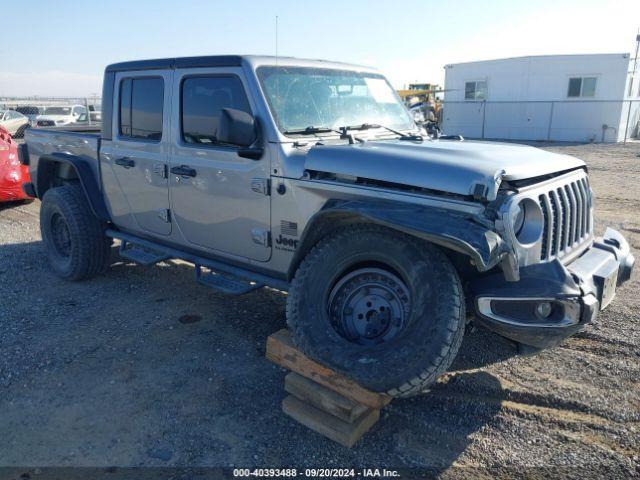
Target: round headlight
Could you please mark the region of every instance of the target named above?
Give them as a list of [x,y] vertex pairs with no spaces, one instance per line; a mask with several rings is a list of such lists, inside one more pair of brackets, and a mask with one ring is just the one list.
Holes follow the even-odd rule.
[[516,207],[516,212],[514,216],[513,225],[514,232],[516,237],[520,234],[522,229],[524,225],[525,217],[525,208],[523,202],[519,202]]
[[544,226],[544,220],[541,208],[536,202],[531,199],[527,198],[520,201],[512,207],[511,215],[513,232],[517,240],[522,244],[531,244],[538,241],[542,234]]

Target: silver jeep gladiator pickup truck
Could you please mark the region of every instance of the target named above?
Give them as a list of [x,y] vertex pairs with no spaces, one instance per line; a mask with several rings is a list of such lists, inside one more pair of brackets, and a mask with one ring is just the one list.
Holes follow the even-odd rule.
[[41,232],[52,268],[65,280],[87,279],[107,269],[113,239],[118,239],[121,256],[145,265],[176,258],[194,263],[197,282],[234,295],[268,286],[287,291],[287,320],[297,345],[306,355],[350,376],[368,388],[402,398],[421,392],[449,367],[460,346],[469,313],[479,324],[534,350],[555,344],[587,325],[613,298],[617,287],[630,277],[634,259],[622,234],[608,228],[601,239],[594,236],[593,197],[583,161],[521,145],[467,141],[457,136],[431,140],[419,129],[383,75],[370,68],[322,61],[250,56],[215,56],[125,62],[107,66],[104,77],[101,131],[91,132],[85,127],[28,130],[19,158],[30,167],[32,183],[23,185],[26,192],[41,199]]

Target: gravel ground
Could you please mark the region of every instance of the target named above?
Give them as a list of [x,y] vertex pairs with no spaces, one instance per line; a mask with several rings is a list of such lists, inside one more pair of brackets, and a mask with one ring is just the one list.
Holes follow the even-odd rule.
[[[67,283],[54,276],[47,266],[38,228],[39,202],[0,207],[0,466],[222,466],[409,467],[432,468],[453,479],[473,473],[488,478],[493,474],[478,468],[489,467],[543,477],[551,471],[582,478],[599,465],[614,469],[613,476],[640,476],[640,304],[638,271],[594,324],[557,347],[529,357],[516,356],[513,344],[483,329],[469,328],[456,363],[427,396],[394,402],[385,409],[381,420],[353,449],[346,449],[304,428],[280,412],[285,371],[264,360],[265,337],[284,326],[284,294],[265,289],[240,297],[225,297],[193,282],[193,267],[177,261],[146,268],[121,261],[114,252],[114,265],[106,275],[84,283]],[[598,235],[607,224],[624,232],[638,258],[640,248],[640,143],[621,145],[543,146],[550,150],[575,155],[587,161],[596,198]]]

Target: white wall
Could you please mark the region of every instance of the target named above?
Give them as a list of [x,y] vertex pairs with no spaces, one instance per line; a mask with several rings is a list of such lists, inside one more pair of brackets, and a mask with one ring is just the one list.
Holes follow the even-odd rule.
[[[624,94],[629,70],[629,54],[596,54],[528,57],[449,65],[445,67],[445,99],[443,121],[443,131],[450,134],[460,134],[472,138],[496,138],[521,140],[594,141],[599,142],[603,140],[603,123],[615,128],[605,130],[604,141],[610,142],[618,140],[620,136]],[[595,76],[597,80],[595,96],[587,99],[575,99],[567,97],[569,77]],[[464,100],[465,82],[486,79],[488,92],[486,105]],[[580,100],[601,100],[605,102],[584,102]],[[534,101],[539,103],[521,103]]]
[[640,99],[636,99],[636,101],[625,105],[622,110],[620,127],[618,131],[618,137],[617,141],[623,141],[625,137],[625,127],[627,131],[626,134],[627,138],[640,138]]
[[[631,90],[629,87],[631,80],[631,74],[627,76],[627,81],[625,87],[625,98],[630,101],[624,104],[621,112],[620,127],[618,130],[618,141],[623,141],[625,137],[625,127],[627,138],[636,138],[640,137],[640,70],[640,66],[636,66],[636,72]],[[633,62],[630,63],[629,73],[633,68]]]

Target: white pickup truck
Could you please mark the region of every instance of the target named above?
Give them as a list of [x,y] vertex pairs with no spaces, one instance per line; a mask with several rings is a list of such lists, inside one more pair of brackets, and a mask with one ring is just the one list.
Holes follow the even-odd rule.
[[45,107],[45,111],[43,114],[36,116],[35,122],[37,127],[43,127],[64,126],[75,122],[81,114],[86,114],[87,110],[85,106],[81,105],[73,105],[69,106],[55,106]]

